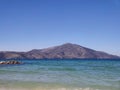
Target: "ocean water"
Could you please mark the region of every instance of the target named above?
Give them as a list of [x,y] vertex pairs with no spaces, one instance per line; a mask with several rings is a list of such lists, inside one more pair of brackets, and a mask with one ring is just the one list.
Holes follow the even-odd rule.
[[20,60],[24,63],[20,65],[0,65],[0,90],[120,90],[120,60],[59,60],[55,59],[57,60]]

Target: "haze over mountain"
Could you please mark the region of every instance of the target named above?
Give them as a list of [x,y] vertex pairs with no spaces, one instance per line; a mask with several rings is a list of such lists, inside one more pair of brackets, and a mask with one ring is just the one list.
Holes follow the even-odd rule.
[[9,52],[11,51],[7,52],[8,51],[4,52],[0,52],[0,59],[115,59],[120,58],[120,57],[113,55],[103,52],[90,49],[76,44],[67,43],[59,46],[57,46],[43,49],[34,49],[30,51],[26,52]]

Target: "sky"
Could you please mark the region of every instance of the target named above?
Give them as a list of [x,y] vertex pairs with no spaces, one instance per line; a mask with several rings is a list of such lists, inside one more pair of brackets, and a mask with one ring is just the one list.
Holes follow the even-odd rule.
[[104,51],[107,52],[111,54],[120,55],[120,0],[0,0],[0,51],[28,51],[32,49],[38,49],[59,45],[66,43],[74,43],[86,47],[100,51]]

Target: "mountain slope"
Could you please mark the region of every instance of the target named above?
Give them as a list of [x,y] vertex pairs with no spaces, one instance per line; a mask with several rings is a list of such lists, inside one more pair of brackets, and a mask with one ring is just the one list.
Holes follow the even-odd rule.
[[3,52],[5,53],[1,52],[0,53],[0,59],[57,59],[55,58],[60,59],[94,59],[92,58],[97,59],[115,59],[120,58],[120,57],[114,55],[106,54],[108,53],[93,50],[79,45],[68,43],[58,46],[48,48],[44,49],[35,49],[28,52]]
[[64,44],[60,46],[50,47],[52,48],[40,49],[40,50],[38,49],[27,52],[26,56],[29,58],[34,59],[38,59],[42,58],[40,59],[44,58],[51,59],[57,58],[62,59],[70,59],[77,58],[75,59],[90,58],[95,58],[100,59],[105,58],[103,59],[114,58],[118,58],[117,56],[111,55],[103,52],[97,51],[83,47],[79,45],[68,43],[66,44]]

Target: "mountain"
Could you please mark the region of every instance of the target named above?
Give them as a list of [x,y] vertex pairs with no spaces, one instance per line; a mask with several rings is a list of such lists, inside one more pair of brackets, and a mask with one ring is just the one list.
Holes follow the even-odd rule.
[[67,43],[59,46],[57,46],[43,49],[34,49],[30,51],[26,52],[0,52],[0,59],[116,59],[120,58],[120,57],[113,55],[103,52],[90,49],[76,44]]

